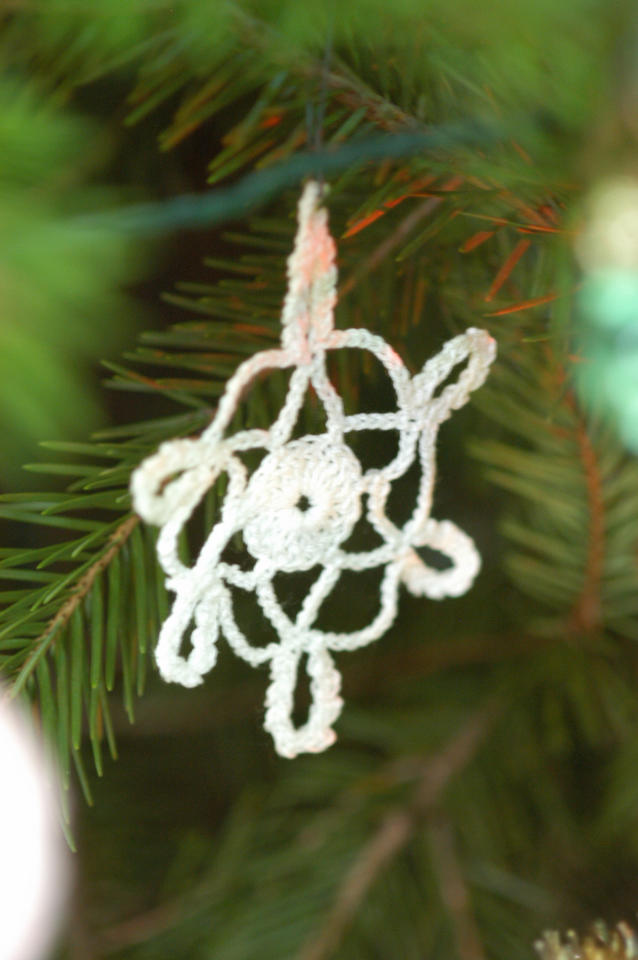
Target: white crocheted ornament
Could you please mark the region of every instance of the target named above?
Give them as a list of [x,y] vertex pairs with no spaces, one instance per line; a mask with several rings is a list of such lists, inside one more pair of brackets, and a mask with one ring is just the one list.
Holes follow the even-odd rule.
[[[228,383],[213,421],[199,438],[167,441],[134,472],[131,485],[135,510],[147,521],[159,525],[158,556],[176,600],[160,634],[155,656],[163,678],[194,687],[216,663],[216,641],[221,631],[237,655],[254,666],[269,663],[271,679],[266,696],[265,728],[272,734],[277,752],[287,757],[324,750],[336,740],[332,725],[341,712],[340,681],[330,651],[353,650],[379,638],[395,620],[400,583],[414,594],[437,598],[462,595],[470,586],[481,564],[472,539],[450,521],[430,518],[438,427],[484,382],[495,353],[495,343],[486,332],[472,328],[453,339],[413,377],[386,341],[364,329],[335,330],[333,324],[336,290],[335,244],[329,232],[318,183],[308,182],[300,199],[295,247],[288,263],[288,289],[283,307],[281,348],[261,352],[242,364]],[[396,393],[396,412],[348,415],[326,371],[326,353],[343,347],[367,350],[385,366]],[[349,633],[325,632],[315,625],[322,605],[344,571],[361,571],[383,566],[378,613],[367,627]],[[243,391],[264,370],[293,368],[284,406],[270,429],[249,429],[225,436]],[[178,536],[196,507],[222,472],[228,476],[227,492],[220,514],[193,567],[186,567],[178,557]],[[395,430],[399,436],[398,453],[385,467],[365,470],[344,441],[344,434],[364,430]],[[280,640],[257,647],[239,630],[233,610],[232,587],[254,591],[261,607]],[[392,482],[405,474],[418,456],[421,468],[420,488],[411,518],[400,528],[387,517],[385,509]],[[272,580],[278,572],[306,571],[321,568],[296,617],[289,617],[276,595]],[[325,410],[326,433],[290,439],[310,383]],[[299,661],[306,654],[312,701],[306,723],[296,729],[291,719]],[[352,552],[343,546],[363,512],[383,543],[367,552]],[[230,538],[239,530],[255,563],[250,571],[220,559]],[[427,566],[414,548],[428,546],[448,557],[451,565],[443,571]],[[267,453],[252,477],[237,453],[257,448]],[[461,374],[435,397],[434,392],[458,363],[468,361]],[[188,657],[179,654],[185,633],[194,624]]]

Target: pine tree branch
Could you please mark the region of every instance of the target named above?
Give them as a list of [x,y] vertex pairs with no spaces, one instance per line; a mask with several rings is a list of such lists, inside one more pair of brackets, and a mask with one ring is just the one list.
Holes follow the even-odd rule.
[[108,956],[120,951],[148,941],[157,936],[171,929],[183,916],[185,903],[183,897],[179,897],[172,901],[166,902],[111,926],[100,935],[96,942],[91,943],[91,958]]
[[321,928],[308,939],[297,955],[297,960],[326,960],[338,947],[346,931],[353,921],[360,906],[381,872],[405,846],[424,820],[430,816],[437,806],[448,783],[468,764],[490,729],[495,713],[493,708],[482,709],[471,717],[454,739],[438,754],[423,761],[420,778],[410,803],[406,806],[394,809],[387,814],[376,833],[360,852],[340,884],[332,906]]
[[[365,87],[354,78],[349,77],[345,71],[332,70],[327,73],[325,81],[329,89],[333,91],[334,99],[340,102],[350,110],[365,109],[367,119],[377,127],[392,132],[402,128],[413,129],[418,126],[427,129],[427,125],[418,123],[414,117],[402,110],[388,99]],[[322,79],[321,65],[317,65],[313,72],[316,79]]]
[[430,826],[428,833],[429,844],[443,902],[451,919],[459,960],[485,960],[480,934],[471,907],[470,896],[455,847],[455,839],[452,825],[447,817],[439,811]]
[[339,296],[344,297],[362,280],[381,264],[407,237],[418,224],[442,204],[442,197],[429,197],[402,220],[393,232],[389,234],[341,284],[339,290]]
[[260,50],[271,59],[274,50],[278,55],[281,66],[291,69],[307,81],[312,81],[332,91],[335,99],[341,102],[353,112],[364,107],[368,118],[377,127],[391,131],[404,127],[414,127],[417,121],[390,100],[371,89],[355,74],[351,74],[343,62],[326,70],[325,59],[303,57],[298,50],[295,57],[290,56],[285,38],[273,26],[237,7],[235,14],[243,41]]
[[505,555],[507,571],[522,592],[553,611],[551,618],[539,616],[537,605],[534,614],[539,635],[570,636],[607,630],[628,637],[636,637],[635,613],[638,608],[638,579],[635,562],[635,544],[638,540],[638,466],[622,449],[613,433],[586,417],[566,382],[563,356],[551,341],[524,337],[527,330],[534,330],[532,318],[521,321],[519,331],[503,328],[500,362],[476,403],[501,426],[509,441],[471,442],[474,450],[488,465],[487,476],[513,496],[511,511],[504,516],[503,531],[516,548]]
[[587,554],[582,591],[575,601],[573,608],[568,620],[568,628],[570,633],[583,631],[590,634],[600,628],[602,620],[601,589],[605,554],[605,509],[602,479],[596,453],[588,433],[586,422],[579,408],[573,393],[569,392],[566,397],[567,406],[573,411],[577,441],[585,477],[589,518]]
[[139,522],[139,517],[131,515],[117,527],[108,539],[110,545],[78,580],[70,596],[51,619],[44,632],[35,639],[32,651],[25,662],[10,690],[10,697],[15,698],[20,694],[42,656],[46,654],[51,647],[59,630],[67,625],[75,611],[90,592],[97,577],[106,570],[114,557],[119,551]]

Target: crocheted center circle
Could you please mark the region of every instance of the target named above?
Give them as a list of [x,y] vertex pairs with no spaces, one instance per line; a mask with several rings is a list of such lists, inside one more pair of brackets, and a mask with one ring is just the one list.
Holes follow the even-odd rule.
[[349,447],[322,437],[304,437],[273,451],[264,459],[248,484],[247,500],[250,505],[250,516],[243,530],[246,547],[255,558],[272,562],[277,569],[288,572],[307,570],[323,561],[329,551],[333,550],[349,536],[361,513],[360,494],[361,466]]

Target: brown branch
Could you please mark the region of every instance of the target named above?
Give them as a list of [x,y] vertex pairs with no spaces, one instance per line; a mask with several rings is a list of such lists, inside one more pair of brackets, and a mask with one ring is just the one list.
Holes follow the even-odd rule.
[[571,392],[566,398],[576,420],[575,431],[585,478],[589,516],[588,546],[582,590],[575,602],[569,618],[570,632],[594,632],[601,624],[601,585],[603,572],[605,549],[605,512],[602,480],[597,456],[588,434],[585,420]]
[[334,902],[321,928],[306,941],[297,956],[297,960],[325,960],[335,951],[353,920],[359,907],[382,870],[405,846],[419,825],[434,809],[451,778],[468,763],[488,730],[494,712],[483,710],[473,716],[454,739],[438,754],[424,761],[421,776],[411,802],[407,806],[395,809],[387,814],[376,833],[362,849],[340,884]]
[[384,260],[409,234],[419,223],[433,212],[442,202],[442,197],[430,197],[417,207],[406,217],[400,223],[397,228],[376,247],[361,265],[348,276],[340,286],[338,293],[340,299],[348,293],[366,276],[374,269],[380,265]]
[[323,85],[332,92],[333,97],[354,111],[362,107],[366,110],[367,119],[383,129],[394,131],[402,128],[428,130],[428,125],[424,124],[363,82],[351,72],[345,63],[338,61],[328,70],[325,58],[302,54],[298,48],[292,48],[280,31],[270,23],[235,7],[233,15],[243,42],[264,51],[279,65],[316,86],[318,91]]
[[429,832],[430,849],[433,855],[433,864],[438,877],[440,891],[443,902],[451,918],[459,960],[484,960],[484,953],[478,928],[472,912],[469,893],[456,851],[452,826],[448,818],[439,813]]
[[[406,775],[418,777],[418,784],[411,800],[404,808],[396,809],[387,815],[376,834],[362,850],[344,879],[326,923],[316,939],[306,944],[297,960],[322,960],[336,946],[370,887],[382,869],[406,844],[421,820],[433,810],[449,780],[466,765],[486,733],[495,711],[484,710],[473,716],[442,752],[424,761],[420,758],[402,758],[387,771],[399,783]],[[175,925],[188,907],[185,898],[179,897],[120,922],[99,934],[93,946],[96,956],[106,956],[159,935]]]
[[90,591],[96,578],[109,564],[115,555],[119,551],[139,522],[139,517],[133,514],[120,524],[108,539],[111,545],[89,568],[78,580],[70,597],[64,602],[48,624],[45,630],[35,639],[32,652],[21,669],[19,677],[11,692],[12,697],[17,694],[43,654],[43,644],[52,644],[58,631],[66,625],[77,608]]
[[314,64],[308,72],[320,81],[325,77],[326,86],[332,91],[334,98],[354,111],[362,107],[366,110],[367,119],[382,129],[394,132],[400,129],[419,129],[425,132],[428,126],[419,122],[412,116],[406,113],[395,104],[368,87],[363,88],[360,79],[347,76],[347,68],[342,68],[343,72],[334,69],[324,74],[322,66]]
[[139,522],[139,517],[133,514],[120,524],[108,539],[111,545],[95,562],[77,582],[76,588],[51,620],[46,630],[39,640],[54,630],[56,631],[67,623],[81,602],[89,593],[97,576],[107,568],[113,558],[129,537]]
[[93,956],[106,956],[147,941],[165,932],[173,927],[183,914],[184,904],[182,899],[175,900],[155,907],[143,913],[136,915],[113,926],[101,934],[98,941],[93,944]]

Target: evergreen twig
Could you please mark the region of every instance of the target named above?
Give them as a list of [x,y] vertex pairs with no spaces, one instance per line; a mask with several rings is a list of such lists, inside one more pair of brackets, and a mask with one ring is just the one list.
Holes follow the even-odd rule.
[[354,918],[360,905],[382,870],[405,846],[422,823],[436,808],[449,781],[467,765],[488,732],[494,717],[494,707],[487,709],[483,708],[470,718],[455,737],[436,756],[423,759],[420,776],[411,800],[408,804],[390,811],[385,817],[374,835],[359,852],[339,886],[332,907],[318,930],[308,939],[299,952],[297,960],[324,960],[333,954]]
[[591,633],[600,628],[602,616],[601,593],[605,555],[605,512],[603,482],[597,456],[587,429],[587,425],[571,390],[566,397],[566,402],[574,413],[576,435],[586,483],[589,520],[589,538],[582,589],[575,601],[569,620],[569,631],[583,631]]
[[442,900],[451,919],[459,960],[484,960],[485,955],[476,921],[472,911],[469,891],[457,853],[453,827],[449,818],[440,810],[433,820],[428,831],[428,839]]
[[426,218],[443,202],[441,197],[429,197],[402,220],[399,224],[352,272],[339,287],[339,294],[342,298],[347,294],[362,280],[381,264],[385,261],[401,242],[405,240],[419,223]]
[[72,616],[84,599],[89,594],[98,575],[105,571],[139,522],[139,518],[134,514],[125,519],[108,538],[110,545],[107,549],[88,569],[78,580],[69,597],[63,603],[48,624],[44,632],[33,641],[33,649],[12,685],[9,696],[14,699],[21,693],[41,657],[50,649],[59,630],[67,625]]

